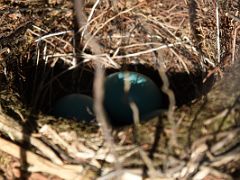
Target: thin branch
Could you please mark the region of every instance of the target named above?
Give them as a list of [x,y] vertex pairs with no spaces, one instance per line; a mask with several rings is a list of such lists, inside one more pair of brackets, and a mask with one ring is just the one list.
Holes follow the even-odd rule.
[[23,151],[26,153],[26,159],[27,163],[31,164],[33,166],[29,168],[30,171],[35,172],[43,172],[58,176],[64,179],[74,179],[78,180],[82,179],[81,175],[80,175],[83,169],[83,167],[79,165],[73,166],[62,166],[55,164],[50,161],[45,159],[38,155],[30,151],[24,149],[17,145],[6,140],[2,138],[0,138],[0,142],[1,146],[0,145],[0,150],[15,157],[16,158],[20,159],[20,152]]
[[217,0],[215,1],[216,5],[216,10],[215,8],[216,12],[216,19],[217,35],[217,40],[216,38],[217,42],[217,62],[220,63],[221,59],[221,48],[220,33],[220,24],[219,19],[220,21],[219,12],[219,0]]
[[98,63],[98,66],[96,67],[95,74],[93,91],[94,95],[94,108],[96,116],[96,118],[100,125],[102,130],[102,132],[106,141],[111,154],[112,154],[115,159],[115,167],[118,172],[120,172],[122,171],[122,167],[118,157],[117,153],[115,149],[115,144],[111,134],[111,129],[108,124],[107,119],[103,105],[104,91],[104,72]]

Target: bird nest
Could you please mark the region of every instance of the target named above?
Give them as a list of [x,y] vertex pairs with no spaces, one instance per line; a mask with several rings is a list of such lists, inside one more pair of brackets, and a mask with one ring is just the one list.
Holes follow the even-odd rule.
[[[21,1],[4,1],[0,3],[1,23],[0,51],[1,59],[0,79],[1,83],[0,139],[1,143],[0,152],[0,174],[6,178],[44,178],[54,176],[61,179],[139,179],[143,178],[170,179],[231,179],[238,178],[240,153],[239,102],[240,92],[238,72],[240,68],[238,58],[239,1],[188,1],[180,0],[179,2],[162,0],[125,0],[79,1],[48,0],[48,2],[38,1],[27,2]],[[108,124],[101,104],[104,75],[123,70],[130,70],[139,72],[148,76],[166,93],[168,101],[168,110],[146,122],[123,127],[113,128]],[[48,113],[56,100],[65,95],[76,92],[94,96],[95,104],[96,122],[87,123],[52,117]]]

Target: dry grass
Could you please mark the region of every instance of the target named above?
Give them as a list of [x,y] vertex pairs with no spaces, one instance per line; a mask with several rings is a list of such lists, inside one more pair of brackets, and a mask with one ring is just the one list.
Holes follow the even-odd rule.
[[[1,31],[3,35],[0,39],[1,70],[0,77],[1,83],[0,142],[5,145],[0,147],[2,151],[20,160],[21,168],[17,173],[9,175],[8,163],[10,163],[9,156],[3,161],[5,155],[1,155],[2,170],[7,172],[2,174],[8,178],[15,176],[23,178],[30,177],[27,172],[40,172],[43,178],[54,176],[64,179],[131,179],[151,178],[162,179],[205,179],[213,177],[224,179],[233,179],[239,171],[239,158],[240,154],[239,143],[239,103],[240,89],[238,85],[239,79],[237,75],[239,68],[238,56],[239,32],[238,1],[187,1],[145,0],[128,1],[124,0],[116,1],[112,0],[86,1],[53,1],[49,0],[47,6],[41,1],[23,1],[13,2],[4,1],[0,3]],[[170,102],[168,111],[154,118],[147,122],[121,128],[110,128],[107,122],[102,103],[104,92],[103,86],[104,78],[104,71],[113,71],[124,70],[131,65],[138,66],[139,64],[148,67],[152,71],[158,71],[163,83],[162,90],[167,94]],[[97,122],[87,124],[63,119],[59,120],[46,114],[56,99],[72,92],[80,92],[92,95],[92,89],[95,100],[95,109]],[[171,89],[169,80],[172,74],[196,74],[202,72],[202,79],[207,81],[213,75],[225,73],[223,81],[217,82],[209,94],[200,99],[195,103],[177,108],[174,93]],[[33,22],[32,27],[22,28],[17,28],[29,20]],[[137,111],[133,103],[133,108],[137,117]],[[192,82],[180,82],[186,84],[196,82]]]

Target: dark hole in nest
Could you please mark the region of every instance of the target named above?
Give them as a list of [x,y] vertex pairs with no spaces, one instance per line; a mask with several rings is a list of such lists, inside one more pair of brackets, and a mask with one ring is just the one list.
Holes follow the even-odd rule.
[[[170,85],[170,89],[174,92],[176,101],[176,105],[179,107],[185,104],[191,103],[191,101],[204,95],[208,92],[209,92],[215,81],[215,80],[214,76],[210,76],[205,82],[203,82],[205,77],[206,77],[206,73],[205,73],[201,71],[200,71],[188,74],[187,72],[168,72],[167,74],[169,81]],[[163,83],[160,76],[158,71],[152,67],[151,67],[144,65],[128,65],[124,67],[124,70],[135,71],[145,75],[151,78],[160,89],[162,88]],[[164,103],[167,108],[168,106],[168,99],[167,94],[164,98]],[[110,69],[106,71],[108,75],[109,74],[110,74],[117,71],[116,70]]]
[[26,80],[25,84],[26,88],[24,88],[23,94],[27,105],[31,108],[35,109],[37,111],[39,110],[45,113],[49,113],[52,107],[57,100],[66,95],[73,93],[80,93],[92,96],[92,89],[94,74],[94,70],[84,66],[80,68],[69,69],[67,66],[60,62],[58,62],[52,67],[41,62],[36,66],[32,64],[26,65]]
[[[92,96],[92,92],[94,76],[94,69],[89,68],[89,66],[85,65],[75,68],[71,70],[67,70],[67,68],[62,62],[57,62],[53,68],[43,62],[36,65],[28,63],[24,66],[23,71],[26,79],[24,85],[23,92],[21,93],[23,96],[26,104],[31,108],[33,108],[38,111],[39,110],[47,114],[50,112],[52,107],[57,100],[62,97],[69,94],[74,93],[80,93]],[[170,87],[173,91],[175,95],[176,101],[176,105],[179,106],[189,103],[193,100],[207,93],[211,88],[215,81],[214,76],[209,77],[205,83],[202,82],[205,76],[204,72],[198,71],[200,72],[190,73],[190,74],[183,72],[169,72],[167,73],[170,83]],[[162,81],[159,75],[158,71],[151,67],[143,65],[125,65],[122,69],[118,70],[114,69],[106,69],[106,76],[112,73],[122,70],[134,71],[143,74],[147,76],[154,81],[156,85],[160,88],[162,87]],[[163,99],[164,105],[167,109],[168,105],[168,99],[167,95]]]

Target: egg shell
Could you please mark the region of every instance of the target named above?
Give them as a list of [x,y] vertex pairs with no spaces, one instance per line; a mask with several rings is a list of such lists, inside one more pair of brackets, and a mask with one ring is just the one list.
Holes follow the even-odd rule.
[[93,119],[94,119],[93,108],[93,99],[90,97],[86,95],[80,94],[72,94],[65,96],[57,101],[54,107],[53,108],[52,115],[56,116],[57,117],[61,117],[71,119],[75,119],[83,121],[89,121]]
[[[146,119],[146,117],[150,117],[152,113],[159,111],[162,107],[162,92],[150,78],[146,76],[136,72],[130,72],[118,72],[110,75],[106,78],[105,83],[105,92],[104,103],[105,109],[110,119],[110,122],[114,125],[122,125],[131,124],[133,121],[133,115],[132,110],[130,106],[130,102],[134,102],[136,104],[139,111],[140,120]],[[130,84],[130,88],[128,92],[124,92],[124,85]]]

